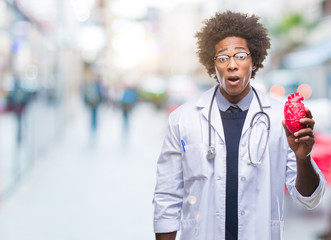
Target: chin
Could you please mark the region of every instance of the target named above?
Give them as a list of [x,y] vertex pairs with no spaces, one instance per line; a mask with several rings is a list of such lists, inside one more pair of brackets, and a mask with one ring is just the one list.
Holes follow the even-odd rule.
[[228,91],[230,90],[223,90],[230,96],[234,96],[234,97],[239,95],[245,90],[243,89],[239,90],[235,90],[231,91],[232,90]]

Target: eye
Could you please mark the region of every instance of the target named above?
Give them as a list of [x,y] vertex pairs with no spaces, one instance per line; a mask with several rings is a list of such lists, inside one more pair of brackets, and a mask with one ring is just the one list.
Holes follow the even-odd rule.
[[240,53],[235,54],[235,58],[239,60],[245,60],[247,56],[247,53],[242,52]]
[[228,61],[229,57],[230,56],[224,55],[220,55],[216,58],[222,63],[224,63]]

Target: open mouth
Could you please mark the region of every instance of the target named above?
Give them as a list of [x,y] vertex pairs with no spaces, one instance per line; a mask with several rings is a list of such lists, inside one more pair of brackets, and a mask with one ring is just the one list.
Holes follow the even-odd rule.
[[232,76],[227,79],[230,81],[236,81],[240,80],[240,77],[238,76]]

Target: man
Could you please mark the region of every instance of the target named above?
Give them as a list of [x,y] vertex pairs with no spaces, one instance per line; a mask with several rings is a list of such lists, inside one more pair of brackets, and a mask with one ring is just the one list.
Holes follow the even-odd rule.
[[[157,240],[174,240],[180,228],[182,240],[251,239],[282,239],[284,211],[284,187],[286,183],[289,193],[296,202],[309,209],[318,205],[323,195],[326,181],[310,155],[314,142],[314,122],[310,110],[306,109],[308,117],[300,120],[307,127],[293,134],[288,131],[283,120],[283,105],[265,94],[252,88],[250,82],[262,64],[270,47],[270,41],[267,31],[259,21],[258,16],[229,12],[219,13],[206,21],[201,31],[196,34],[198,41],[198,54],[200,61],[206,68],[209,75],[216,78],[218,85],[209,90],[196,100],[190,101],[177,109],[169,116],[169,125],[157,166],[157,181],[154,198],[155,211],[154,216],[154,229]],[[268,125],[270,129],[268,136]]]

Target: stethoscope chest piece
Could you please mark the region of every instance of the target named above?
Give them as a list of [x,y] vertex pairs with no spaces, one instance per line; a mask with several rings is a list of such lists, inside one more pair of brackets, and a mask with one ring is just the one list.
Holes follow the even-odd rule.
[[211,146],[209,146],[207,153],[207,159],[210,160],[214,159],[216,155],[216,153],[215,148]]

